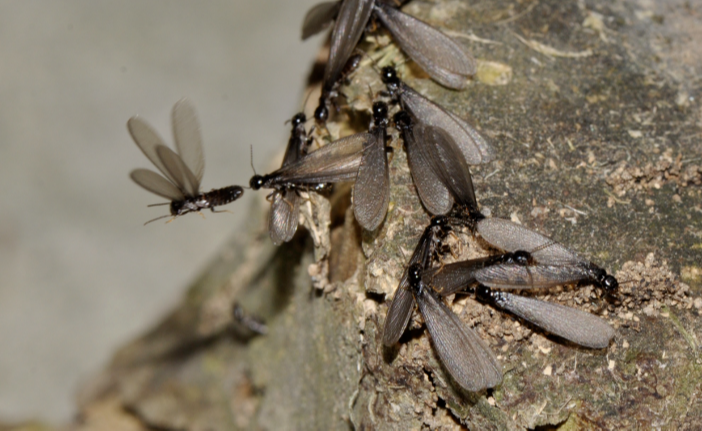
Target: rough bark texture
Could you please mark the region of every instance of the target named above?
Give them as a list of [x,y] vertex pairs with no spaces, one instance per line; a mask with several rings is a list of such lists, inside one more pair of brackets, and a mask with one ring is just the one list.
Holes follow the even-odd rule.
[[[597,352],[567,344],[465,297],[449,302],[466,323],[474,327],[499,356],[505,375],[500,387],[481,393],[465,393],[454,385],[436,357],[418,316],[396,349],[381,348],[381,332],[389,298],[428,218],[416,196],[400,143],[393,134],[392,199],[386,221],[377,232],[362,232],[351,217],[349,187],[339,187],[330,199],[313,195],[304,207],[305,226],[292,242],[276,249],[265,232],[266,205],[252,207],[249,222],[192,287],[180,306],[160,325],[116,354],[112,365],[84,391],[77,429],[164,430],[268,429],[273,430],[424,429],[527,429],[550,424],[564,430],[587,428],[638,428],[699,429],[702,425],[702,370],[699,353],[702,226],[702,136],[700,26],[701,2],[616,1],[610,4],[581,1],[442,1],[410,3],[404,10],[444,29],[469,47],[481,62],[479,74],[466,91],[455,92],[440,88],[408,62],[399,71],[409,84],[463,117],[471,117],[495,146],[499,160],[474,170],[475,191],[483,208],[494,216],[516,219],[553,237],[628,281],[616,298],[603,298],[593,288],[564,288],[548,292],[549,299],[600,314],[618,329],[610,348]],[[368,63],[344,90],[356,111],[369,106],[369,84],[375,93],[383,87]],[[230,319],[233,300],[268,322],[268,335],[254,337]],[[402,55],[382,37],[366,39],[364,46],[381,64],[402,62]],[[367,127],[368,112],[346,111],[329,128],[333,136]],[[460,232],[450,244],[457,258],[488,253],[481,245]]]

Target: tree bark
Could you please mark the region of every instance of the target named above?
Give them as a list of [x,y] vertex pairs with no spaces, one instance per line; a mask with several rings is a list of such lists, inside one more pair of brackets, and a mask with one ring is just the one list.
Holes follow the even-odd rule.
[[[262,200],[250,209],[249,223],[205,270],[173,313],[149,333],[120,350],[109,367],[83,392],[76,429],[226,430],[231,429],[307,430],[360,429],[528,429],[548,425],[563,429],[598,428],[640,428],[699,429],[702,425],[701,369],[699,355],[700,315],[702,203],[702,137],[700,25],[701,2],[671,1],[597,3],[578,1],[411,1],[403,10],[445,30],[467,46],[480,61],[478,74],[466,91],[454,92],[436,85],[409,62],[399,68],[404,81],[450,110],[478,125],[497,150],[498,161],[473,169],[476,194],[485,213],[519,221],[576,250],[617,275],[622,285],[615,298],[605,298],[594,289],[568,287],[541,293],[539,297],[597,313],[618,329],[610,348],[598,352],[572,346],[464,296],[448,301],[461,318],[480,333],[503,363],[504,380],[496,389],[466,394],[453,383],[435,355],[418,315],[396,349],[382,348],[382,327],[390,298],[428,217],[418,201],[398,136],[393,131],[391,169],[392,199],[386,220],[377,232],[363,232],[352,218],[349,187],[338,187],[330,198],[312,194],[303,208],[305,226],[289,244],[275,248],[266,235],[267,205]],[[367,60],[344,91],[352,109],[344,109],[329,127],[331,138],[367,128],[371,93],[383,89],[377,74]],[[387,37],[368,37],[362,45],[380,64],[400,64],[404,58]],[[256,337],[230,318],[233,300],[268,323],[268,335]],[[450,242],[457,259],[489,253],[463,232]]]

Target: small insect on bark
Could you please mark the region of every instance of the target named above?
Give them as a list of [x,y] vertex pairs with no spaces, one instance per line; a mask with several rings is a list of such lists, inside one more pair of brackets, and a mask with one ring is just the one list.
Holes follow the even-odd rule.
[[507,311],[528,322],[564,339],[589,348],[606,348],[614,335],[614,330],[603,320],[591,314],[577,309],[518,295],[504,291],[492,290],[478,282],[486,273],[490,273],[493,267],[527,268],[534,271],[533,286],[520,286],[524,288],[543,287],[538,278],[542,268],[528,252],[518,251],[517,252],[457,262],[422,272],[422,279],[433,286],[438,295],[444,297],[476,285],[476,298],[494,307]]
[[502,379],[501,367],[494,355],[474,331],[465,325],[439,298],[435,291],[421,279],[421,265],[414,264],[409,267],[409,283],[411,291],[431,337],[434,348],[442,362],[453,378],[459,385],[469,391],[476,391],[496,386]]
[[573,251],[545,236],[525,227],[504,219],[496,218],[485,218],[477,222],[476,228],[479,235],[492,246],[508,252],[528,251],[537,265],[516,265],[507,263],[488,267],[476,274],[476,278],[481,284],[496,288],[514,288],[519,289],[528,288],[547,287],[584,281],[592,283],[608,292],[616,291],[619,284],[616,278],[595,264],[580,256]]
[[476,61],[467,49],[448,36],[430,25],[399,10],[406,1],[368,0],[343,0],[336,2],[323,2],[310,9],[303,22],[302,35],[303,40],[325,29],[335,20],[331,36],[330,54],[325,72],[324,81],[328,86],[337,81],[340,71],[359,41],[373,14],[391,34],[401,49],[437,82],[451,89],[461,89],[465,86],[467,78],[476,73]]
[[305,154],[300,151],[301,146],[307,147],[307,141],[302,133],[304,129],[302,118],[297,116],[293,121],[293,130],[282,168],[266,175],[254,175],[250,180],[250,186],[254,191],[263,188],[274,189],[268,198],[271,202],[271,211],[269,219],[269,232],[273,241],[277,245],[290,240],[297,229],[300,197],[298,193],[302,191],[321,191],[327,189],[330,184],[356,180],[362,161],[365,143],[373,139],[370,133],[361,133],[349,136],[330,143],[315,151]]
[[441,241],[446,235],[450,229],[445,217],[437,216],[432,219],[421,235],[402,277],[389,306],[383,329],[383,345],[390,346],[396,344],[404,332],[406,328],[413,311],[413,301],[409,281],[409,267],[415,264],[419,264],[421,269],[426,269],[430,267],[433,257],[439,250],[441,246]]
[[387,94],[405,110],[410,114],[414,123],[421,123],[442,129],[450,136],[457,146],[468,164],[473,165],[488,163],[495,158],[495,152],[487,140],[469,123],[458,116],[426,98],[417,92],[399,78],[394,67],[388,66],[381,69],[381,80],[386,86]]
[[[300,197],[294,188],[281,188],[273,191],[269,197],[271,203],[271,207],[269,215],[269,233],[272,241],[275,245],[279,245],[292,239],[297,230],[299,218]],[[291,135],[287,145],[286,151],[283,159],[282,168],[287,167],[294,163],[306,154],[309,143],[305,127],[306,117],[304,113],[298,113],[291,120],[292,126]]]
[[[188,99],[182,99],[173,106],[172,113],[172,124],[177,153],[168,148],[160,137],[148,124],[138,116],[131,117],[127,123],[128,130],[134,141],[146,156],[163,175],[147,169],[135,169],[130,174],[131,179],[143,188],[157,195],[170,200],[170,214],[152,219],[144,224],[166,217],[177,217],[192,212],[199,212],[208,208],[213,212],[224,212],[215,210],[215,207],[225,205],[236,200],[243,195],[243,188],[239,186],[230,186],[201,193],[200,186],[204,171],[204,158],[199,124],[194,107]],[[165,203],[148,206],[168,205]]]
[[354,215],[356,219],[362,227],[370,231],[377,229],[385,218],[390,200],[390,191],[389,170],[386,152],[386,142],[388,119],[388,108],[386,102],[375,102],[372,107],[372,113],[373,119],[370,125],[368,134],[370,138],[364,142],[362,159],[353,193]]
[[406,111],[401,111],[394,116],[395,125],[401,132],[408,155],[408,162],[415,186],[422,202],[430,213],[439,215],[446,214],[455,206],[454,212],[459,211],[468,217],[480,217],[469,167],[452,137],[443,129],[420,122],[415,121]]

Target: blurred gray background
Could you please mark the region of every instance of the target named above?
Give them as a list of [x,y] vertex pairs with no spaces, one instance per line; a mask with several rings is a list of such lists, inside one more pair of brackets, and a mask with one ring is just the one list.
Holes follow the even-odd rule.
[[298,37],[304,12],[317,0],[219,0],[199,1],[3,0],[0,4],[0,258],[0,421],[13,421],[33,417],[55,422],[68,420],[73,413],[73,397],[79,383],[106,363],[115,349],[153,324],[179,300],[188,283],[240,224],[249,199],[225,207],[239,214],[206,214],[207,220],[191,214],[165,226],[161,221],[142,227],[142,223],[167,211],[166,207],[146,208],[161,199],[137,187],[127,178],[130,169],[151,166],[129,137],[125,124],[130,115],[141,114],[172,145],[169,120],[171,106],[184,95],[190,98],[198,109],[205,144],[206,170],[202,189],[247,183],[251,175],[248,146],[253,145],[256,167],[261,172],[284,146],[289,128],[282,123],[300,109],[306,75],[323,40],[319,37],[303,44]]

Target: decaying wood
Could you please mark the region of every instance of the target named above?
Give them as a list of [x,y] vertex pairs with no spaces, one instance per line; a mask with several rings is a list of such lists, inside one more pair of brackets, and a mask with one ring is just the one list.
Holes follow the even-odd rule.
[[[504,366],[504,380],[496,389],[474,394],[459,390],[438,362],[418,316],[396,349],[382,349],[381,330],[388,302],[428,217],[418,201],[396,132],[391,166],[392,200],[386,221],[377,232],[363,232],[352,219],[349,187],[339,187],[331,198],[313,195],[304,206],[305,226],[292,242],[276,249],[265,233],[265,205],[262,201],[250,210],[249,225],[224,248],[172,314],[152,331],[120,350],[111,364],[83,393],[77,429],[227,430],[232,429],[309,430],[360,429],[523,429],[552,424],[567,429],[593,428],[612,429],[648,428],[695,429],[702,427],[702,369],[699,356],[702,216],[702,111],[700,107],[702,59],[699,49],[701,2],[683,2],[483,1],[411,2],[404,10],[445,29],[469,48],[480,61],[479,74],[464,92],[455,92],[439,87],[408,62],[398,69],[409,84],[463,117],[472,118],[497,149],[498,161],[474,169],[476,193],[484,211],[536,228],[611,270],[625,283],[615,298],[602,297],[595,289],[568,287],[548,292],[548,299],[599,314],[618,330],[608,350],[592,351],[567,344],[463,296],[451,300],[452,308],[484,338]],[[346,91],[350,105],[329,128],[333,136],[358,131],[368,124],[369,95],[383,87],[368,60]],[[268,321],[268,335],[257,337],[230,320],[234,301]],[[383,37],[369,37],[363,45],[380,64],[401,64],[403,55]],[[482,246],[460,232],[451,243],[456,258],[488,253]]]

